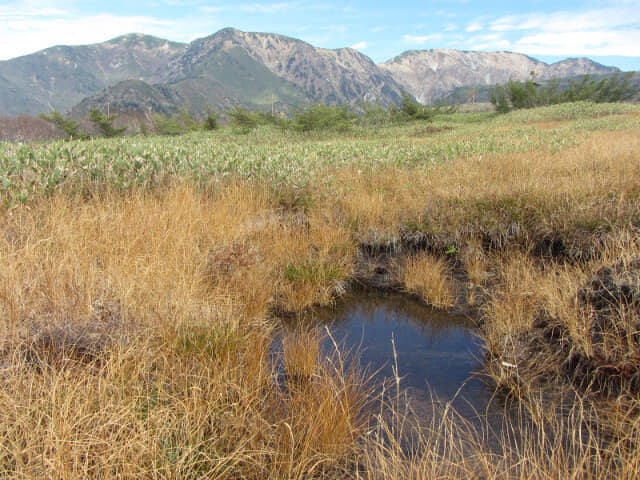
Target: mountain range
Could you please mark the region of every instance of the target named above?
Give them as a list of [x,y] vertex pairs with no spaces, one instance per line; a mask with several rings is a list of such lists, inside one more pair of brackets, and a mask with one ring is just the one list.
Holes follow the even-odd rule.
[[76,116],[85,116],[89,109],[107,106],[114,111],[133,113],[157,112],[169,114],[183,107],[200,116],[208,109],[220,110],[239,105],[252,109],[269,109],[289,111],[297,106],[317,102],[354,105],[362,101],[386,105],[397,103],[405,91],[423,103],[434,102],[460,87],[501,83],[511,79],[523,80],[533,75],[538,79],[563,78],[585,74],[608,74],[619,72],[617,68],[603,66],[586,58],[565,60],[550,65],[519,53],[446,50],[408,51],[382,64],[376,64],[367,56],[351,48],[331,50],[315,47],[301,40],[271,33],[250,33],[229,28],[186,44],[137,33],[125,35],[99,44],[83,46],[56,46],[28,55],[0,62],[0,115],[36,114],[52,110],[69,111]]

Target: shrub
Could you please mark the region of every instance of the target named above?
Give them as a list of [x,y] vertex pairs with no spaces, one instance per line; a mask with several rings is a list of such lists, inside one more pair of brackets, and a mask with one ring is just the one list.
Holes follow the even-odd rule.
[[230,117],[230,121],[231,125],[239,129],[244,132],[247,132],[255,128],[259,125],[259,119],[254,113],[249,111],[243,107],[237,106],[235,109],[227,111],[228,116]]
[[518,82],[511,80],[506,85],[507,94],[514,109],[531,108],[542,104],[544,96],[539,93],[542,85],[532,80],[528,80],[525,82]]
[[181,123],[185,130],[190,131],[195,131],[200,129],[200,125],[194,120],[189,112],[185,107],[181,107],[183,108],[179,109],[176,115],[179,119],[179,123]]
[[318,103],[304,110],[297,110],[294,115],[293,127],[297,130],[304,132],[316,130],[345,130],[349,128],[355,118],[355,114],[348,111],[347,106],[329,106],[321,103]]
[[436,113],[433,109],[420,104],[411,96],[407,93],[403,91],[402,100],[399,108],[397,111],[397,115],[400,120],[430,120]]
[[186,132],[185,128],[176,118],[172,117],[170,118],[165,115],[161,114],[153,114],[152,119],[153,127],[157,134],[162,135],[167,135],[171,136],[180,135]]
[[204,120],[203,125],[204,130],[211,131],[216,130],[218,127],[217,115],[212,111],[208,109],[207,115]]
[[139,133],[144,136],[146,136],[148,135],[148,131],[146,122],[142,119],[138,119],[138,123]]
[[490,100],[491,102],[499,113],[505,113],[510,112],[511,108],[507,95],[505,88],[501,85],[496,85],[496,87],[490,91]]
[[402,100],[398,108],[391,107],[389,110],[390,117],[395,120],[401,122],[421,120],[431,120],[436,114],[445,114],[454,113],[457,109],[457,105],[450,105],[438,104],[434,106],[428,106],[418,103],[412,96],[403,91]]
[[390,109],[386,108],[379,104],[361,104],[362,112],[359,119],[359,124],[381,126],[391,123],[392,119]]

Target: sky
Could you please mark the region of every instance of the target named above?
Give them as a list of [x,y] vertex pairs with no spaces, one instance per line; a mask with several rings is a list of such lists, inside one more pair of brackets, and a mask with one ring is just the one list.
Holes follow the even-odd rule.
[[317,47],[330,48],[353,47],[380,63],[408,50],[439,48],[487,51],[510,51],[523,53],[547,62],[582,56],[626,70],[640,70],[640,0],[573,1],[569,0],[535,0],[511,2],[489,0],[365,1],[304,0],[296,1],[245,1],[157,0],[127,1],[117,0],[94,2],[71,0],[34,0],[5,2],[0,0],[0,61],[57,45],[76,45],[102,42],[123,34],[135,32],[149,34],[184,43],[212,34],[222,28],[233,27],[240,30],[277,33],[301,39]]

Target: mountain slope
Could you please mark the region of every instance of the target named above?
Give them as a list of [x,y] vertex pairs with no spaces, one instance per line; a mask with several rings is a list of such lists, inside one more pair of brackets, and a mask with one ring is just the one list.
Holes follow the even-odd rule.
[[173,88],[161,84],[151,85],[140,80],[125,80],[98,93],[84,99],[71,110],[72,116],[77,117],[86,117],[91,109],[103,109],[108,105],[110,110],[122,113],[134,114],[161,113],[169,116],[186,103],[184,98]]
[[612,67],[606,67],[587,58],[570,58],[552,64],[548,66],[541,76],[542,79],[547,80],[554,78],[562,79],[585,74],[609,74],[621,72],[618,68]]
[[402,88],[389,73],[379,67],[368,57],[350,48],[332,50],[317,48],[303,41],[280,35],[267,33],[247,33],[232,29],[226,29],[211,37],[211,41],[219,44],[221,48],[240,47],[278,76],[296,85],[309,95],[313,101],[331,104],[352,104],[359,101],[376,102],[386,104],[398,102],[401,97]]
[[[171,88],[188,108],[197,114],[208,107],[225,108],[240,104],[252,108],[288,110],[301,104],[320,102],[335,104],[354,104],[363,100],[388,104],[398,102],[402,89],[387,72],[376,65],[367,57],[352,49],[329,50],[316,48],[302,41],[275,34],[241,32],[234,29],[225,29],[186,45],[137,34],[131,34],[96,45],[68,47],[60,46],[0,63],[0,114],[37,113],[52,109],[67,110],[87,97],[92,97],[84,105],[95,104],[102,99],[129,109],[133,108],[132,99],[139,98],[141,111],[158,102],[157,93],[137,85],[135,94],[130,93],[132,86],[106,91],[121,81],[138,80],[157,86],[161,84]],[[146,101],[139,95],[147,90],[153,97]],[[127,98],[118,99],[116,93],[126,91]],[[80,105],[75,111],[82,111],[86,108]]]
[[549,65],[522,54],[507,52],[479,52],[452,50],[426,50],[424,51],[408,51],[380,65],[386,70],[411,94],[421,103],[429,103],[460,87],[475,85],[488,85],[507,82],[509,79],[524,80],[531,77],[532,71],[536,78],[549,79],[553,77],[564,78],[589,73],[611,73],[620,71],[616,68],[606,67],[587,59],[569,59]]
[[227,29],[214,35],[192,42],[182,55],[174,59],[167,67],[166,82],[178,91],[187,101],[189,109],[198,111],[207,106],[218,108],[227,108],[238,104],[242,104],[251,108],[266,108],[277,102],[280,109],[309,102],[310,98],[300,87],[277,75],[270,70],[243,46],[235,42],[225,42]]
[[[316,48],[302,41],[275,34],[247,33],[228,28],[208,37],[196,40],[168,62],[162,76],[163,84],[177,94],[185,107],[195,114],[202,114],[207,108],[224,109],[237,105],[266,110],[273,108],[277,111],[290,111],[299,105],[320,102],[332,104],[354,104],[363,100],[387,105],[399,101],[402,89],[387,72],[378,67],[367,57],[351,49],[329,50]],[[95,105],[108,98],[111,105],[116,108],[132,109],[131,99],[137,95],[129,95],[127,99],[116,99],[115,91],[95,93],[85,104]],[[146,111],[151,101],[145,101],[139,96],[140,111]],[[74,113],[87,109],[79,106]]]
[[[163,70],[170,59],[182,52],[184,45],[149,36],[137,34],[130,34],[99,44],[84,46],[57,46],[32,54],[0,62],[0,74],[9,84],[19,85],[23,98],[17,98],[7,105],[1,105],[3,113],[26,113],[35,114],[52,109],[65,110],[88,96],[120,81],[131,79],[138,79],[150,82],[158,82],[163,80]],[[6,95],[6,90],[0,83],[0,98]]]
[[0,114],[13,116],[21,114],[26,112],[30,113],[47,111],[49,109],[47,104],[33,97],[29,91],[11,82],[0,75]]

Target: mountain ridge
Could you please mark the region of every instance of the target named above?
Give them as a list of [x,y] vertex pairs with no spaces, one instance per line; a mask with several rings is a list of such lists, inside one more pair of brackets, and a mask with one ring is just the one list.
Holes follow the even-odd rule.
[[31,54],[0,62],[0,115],[35,114],[53,109],[78,112],[107,100],[114,108],[145,111],[157,105],[162,113],[184,106],[196,114],[208,108],[220,109],[240,105],[253,108],[289,111],[301,105],[317,102],[354,105],[362,101],[386,105],[398,103],[404,90],[423,103],[428,103],[461,86],[500,83],[512,78],[522,80],[533,74],[540,78],[555,76],[567,77],[587,73],[610,73],[619,69],[603,66],[585,58],[564,60],[550,65],[525,55],[512,52],[480,52],[438,49],[406,51],[384,63],[376,64],[367,56],[349,47],[334,49],[318,48],[302,40],[273,33],[245,32],[232,28],[227,28],[185,44],[139,33],[130,33],[96,44],[76,46],[57,45]]
[[389,71],[402,86],[421,103],[429,103],[460,87],[478,85],[491,85],[511,80],[524,80],[533,77],[545,80],[555,77],[564,78],[591,73],[609,73],[620,72],[617,68],[604,66],[585,58],[564,60],[550,64],[545,63],[527,55],[514,52],[501,51],[497,52],[481,52],[465,50],[431,49],[407,51],[382,64],[381,67]]

